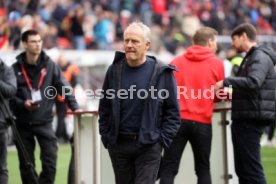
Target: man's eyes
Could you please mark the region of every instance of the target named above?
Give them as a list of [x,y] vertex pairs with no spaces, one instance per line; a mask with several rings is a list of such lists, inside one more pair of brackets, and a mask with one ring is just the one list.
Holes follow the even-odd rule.
[[32,40],[27,42],[30,42],[28,43],[34,44],[38,43],[42,43],[42,40]]
[[126,43],[138,44],[139,42],[140,41],[132,40],[125,40],[125,44]]

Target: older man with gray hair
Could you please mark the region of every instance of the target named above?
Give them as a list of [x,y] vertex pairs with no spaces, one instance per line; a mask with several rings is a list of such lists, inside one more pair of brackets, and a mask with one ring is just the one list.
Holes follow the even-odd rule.
[[161,157],[162,147],[170,147],[169,146],[179,127],[180,121],[179,107],[177,97],[176,83],[173,74],[174,67],[162,64],[154,57],[145,55],[150,46],[150,42],[149,38],[150,30],[147,26],[140,22],[134,22],[128,26],[124,32],[124,53],[120,52],[116,52],[114,60],[107,72],[103,86],[103,97],[100,101],[99,112],[99,116],[100,132],[104,146],[108,149],[113,166],[116,182],[118,184],[154,184],[157,176]]

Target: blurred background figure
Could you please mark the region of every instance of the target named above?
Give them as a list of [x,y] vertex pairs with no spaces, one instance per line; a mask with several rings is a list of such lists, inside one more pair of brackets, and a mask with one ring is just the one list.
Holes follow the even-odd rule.
[[227,58],[227,54],[228,50],[226,51],[222,49],[220,44],[218,44],[217,47],[216,55],[223,61],[224,69],[224,73],[226,78],[227,77],[231,76],[232,70],[232,65],[228,57]]
[[232,70],[231,74],[232,76],[236,76],[238,72],[240,66],[242,62],[243,58],[242,54],[238,54],[235,50],[231,48],[232,49],[228,49],[226,54],[226,58],[229,60],[232,65]]
[[[68,143],[70,138],[67,132],[66,122],[66,116],[68,108],[61,95],[56,98],[56,104],[57,122],[56,135],[58,139],[58,142],[62,144],[64,143]],[[64,53],[61,53],[58,59],[57,63],[60,68],[61,68],[63,75],[68,82],[73,88],[73,91],[79,82],[78,83],[79,72],[79,68],[71,63],[69,61],[66,57]]]
[[86,48],[85,38],[84,36],[83,23],[85,19],[85,13],[83,7],[79,5],[75,8],[73,17],[71,19],[70,31],[73,41],[74,48],[78,50],[85,50]]
[[273,123],[266,128],[264,132],[267,135],[264,135],[261,142],[261,146],[274,147],[276,148],[276,140],[274,138],[275,130],[276,122]]
[[95,13],[97,16],[97,21],[93,28],[95,40],[96,40],[98,49],[105,50],[110,50],[110,44],[113,42],[114,38],[114,32],[115,26],[113,22],[111,21],[110,16],[112,15],[109,6],[105,6],[99,4],[95,6]]
[[7,22],[7,18],[5,9],[1,8],[0,9],[0,50],[8,50],[9,48],[9,43],[10,29],[9,24]]

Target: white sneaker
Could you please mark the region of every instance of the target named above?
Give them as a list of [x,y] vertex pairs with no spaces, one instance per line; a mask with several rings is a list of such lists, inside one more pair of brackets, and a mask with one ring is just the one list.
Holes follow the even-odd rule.
[[266,145],[268,141],[267,135],[263,135],[260,142],[261,147],[262,147]]
[[262,144],[260,145],[264,147],[269,147],[276,148],[276,144],[275,140],[265,140],[267,141]]

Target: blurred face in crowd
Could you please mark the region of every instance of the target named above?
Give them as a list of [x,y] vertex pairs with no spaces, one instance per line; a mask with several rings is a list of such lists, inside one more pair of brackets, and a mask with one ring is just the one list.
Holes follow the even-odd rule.
[[238,35],[234,35],[232,38],[232,47],[236,49],[237,53],[241,53],[245,51],[244,50],[243,45],[245,41],[244,38],[244,34],[240,36]]
[[40,36],[41,35],[29,35],[27,41],[25,42],[23,42],[24,48],[25,48],[27,53],[34,56],[40,54],[42,49],[42,40]]
[[66,66],[68,62],[66,57],[64,53],[63,53],[59,56],[57,64],[62,68]]
[[146,40],[145,35],[142,29],[138,27],[131,27],[127,28],[124,34],[124,48],[127,60],[130,66],[138,66],[144,63],[146,59],[146,51],[149,49],[150,45],[150,41],[148,40]]

